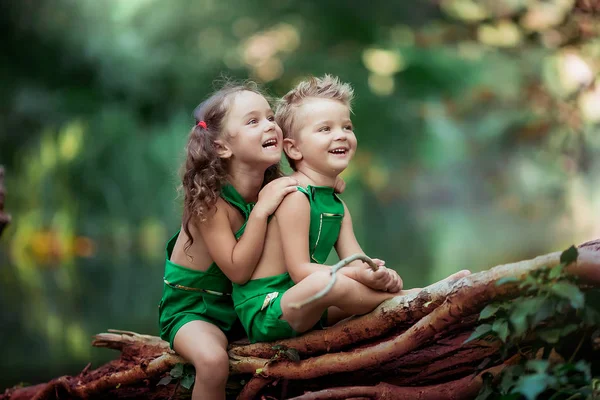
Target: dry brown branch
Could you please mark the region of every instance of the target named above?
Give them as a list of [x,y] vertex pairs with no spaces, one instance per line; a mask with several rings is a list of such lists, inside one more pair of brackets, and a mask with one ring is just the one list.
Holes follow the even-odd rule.
[[[355,318],[326,330],[313,332],[298,338],[277,342],[297,349],[302,357],[298,362],[277,358],[271,344],[242,345],[234,344],[230,350],[230,387],[237,385],[236,393],[240,393],[240,400],[271,394],[276,398],[299,396],[306,390],[315,391],[299,398],[313,398],[407,398],[428,399],[434,393],[450,400],[453,392],[469,397],[478,390],[477,379],[470,379],[484,361],[486,368],[495,368],[499,361],[498,342],[481,340],[463,344],[473,329],[479,312],[488,302],[516,297],[520,294],[517,284],[494,285],[499,278],[510,276],[522,278],[533,270],[556,265],[559,261],[560,253],[552,253],[535,259],[501,266],[463,278],[454,283],[444,282],[425,288],[422,293],[391,299],[366,316]],[[174,385],[157,387],[156,383],[177,363],[185,361],[170,350],[167,343],[153,336],[115,330],[95,336],[94,346],[121,350],[121,358],[94,370],[85,369],[78,377],[61,377],[43,385],[8,390],[0,399],[30,399],[87,398],[98,395],[104,398],[126,398],[179,399],[190,395],[180,387],[174,396]],[[578,261],[567,268],[568,272],[579,277],[582,285],[600,286],[600,240],[581,245]],[[251,378],[242,390],[238,380]],[[342,388],[352,382],[356,387]]]

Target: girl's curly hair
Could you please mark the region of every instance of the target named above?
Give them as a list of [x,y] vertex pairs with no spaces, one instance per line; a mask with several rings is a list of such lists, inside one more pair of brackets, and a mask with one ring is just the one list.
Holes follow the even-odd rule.
[[[189,224],[195,220],[204,221],[213,210],[220,195],[222,186],[227,182],[227,160],[219,157],[215,141],[223,136],[223,130],[228,112],[232,105],[236,94],[245,91],[250,91],[262,95],[256,83],[250,81],[240,84],[228,83],[193,110],[196,124],[190,132],[186,148],[186,159],[182,169],[182,182],[181,189],[184,194],[183,221],[183,228],[188,237],[185,249],[187,249],[193,244],[194,240],[189,229]],[[281,176],[280,164],[276,164],[268,168],[265,172],[263,185]],[[204,121],[206,125],[198,125],[198,121]]]

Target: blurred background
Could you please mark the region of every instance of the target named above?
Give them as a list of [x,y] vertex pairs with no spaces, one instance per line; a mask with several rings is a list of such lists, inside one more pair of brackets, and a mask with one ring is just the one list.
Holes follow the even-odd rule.
[[360,150],[346,174],[347,189],[343,196],[352,213],[357,236],[367,254],[384,259],[400,272],[407,287],[423,286],[463,267],[476,271],[568,247],[600,236],[600,129],[600,44],[597,0],[481,0],[365,1],[217,0],[102,0],[23,0],[4,4],[0,16],[4,50],[0,56],[0,163],[6,167],[6,208],[13,218],[0,239],[0,390],[20,382],[36,383],[64,374],[77,374],[90,362],[95,366],[116,356],[115,352],[90,348],[91,335],[112,328],[157,334],[157,307],[161,294],[165,241],[179,228],[181,207],[177,192],[179,169],[194,107],[213,90],[213,83],[220,75],[263,82],[272,95],[282,95],[305,75],[335,74],[354,85],[357,96],[353,111]]

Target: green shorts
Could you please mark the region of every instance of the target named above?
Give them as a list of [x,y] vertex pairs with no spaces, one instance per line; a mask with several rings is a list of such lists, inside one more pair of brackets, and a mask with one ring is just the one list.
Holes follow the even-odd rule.
[[[284,293],[295,284],[287,273],[284,274],[252,280],[243,285],[233,285],[233,295],[235,310],[251,342],[267,342],[294,337],[302,334],[292,329],[288,322],[282,319],[281,299]],[[327,321],[327,313],[326,309],[321,319],[313,329],[323,328]]]
[[159,305],[159,319],[160,337],[169,342],[172,349],[175,335],[182,326],[189,322],[197,320],[205,321],[214,324],[227,335],[232,328],[237,319],[230,293],[226,286],[230,285],[229,280],[223,281],[224,276],[217,266],[211,266],[206,272],[189,269],[167,261],[164,280],[163,295]]

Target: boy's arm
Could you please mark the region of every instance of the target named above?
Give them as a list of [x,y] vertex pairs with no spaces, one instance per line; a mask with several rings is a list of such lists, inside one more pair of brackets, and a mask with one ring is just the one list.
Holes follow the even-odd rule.
[[[393,293],[402,289],[402,280],[396,272],[383,267],[384,261],[373,259],[380,267],[378,271],[374,271],[365,263],[359,260],[355,261],[341,270],[347,270],[345,274],[350,277],[376,290],[388,290]],[[344,216],[338,240],[335,245],[336,251],[341,260],[354,254],[365,254],[358,242],[354,233],[351,215],[345,203],[344,204]]]
[[223,199],[219,199],[214,213],[201,223],[197,223],[198,228],[207,247],[210,256],[228,278],[234,283],[243,284],[249,280],[261,256],[266,232],[268,215],[255,210],[250,213],[244,233],[238,242],[231,229],[229,220]]
[[[275,213],[275,217],[279,227],[286,266],[288,272],[295,283],[299,282],[312,273],[321,270],[328,270],[332,267],[311,262],[309,246],[310,214],[310,205],[306,197],[303,193],[299,192],[286,196]],[[343,268],[338,272],[359,281],[359,274],[356,270],[365,268],[360,261],[357,266],[349,266]],[[382,271],[373,275],[380,278],[387,274]]]
[[305,195],[300,192],[296,192],[286,196],[278,208],[275,213],[275,221],[279,226],[280,233],[286,268],[292,279],[296,284],[312,273],[330,267],[320,264],[312,263],[310,259],[309,252],[310,205]]

